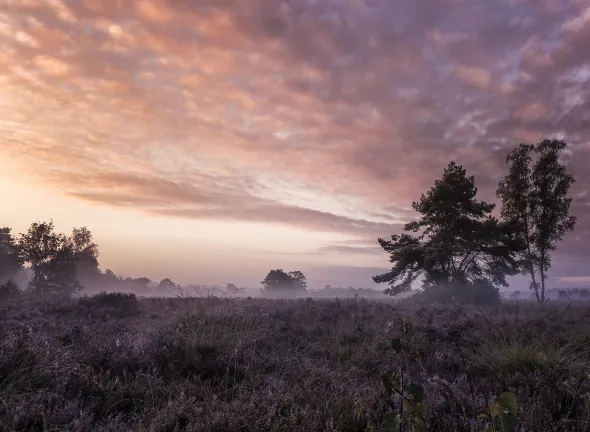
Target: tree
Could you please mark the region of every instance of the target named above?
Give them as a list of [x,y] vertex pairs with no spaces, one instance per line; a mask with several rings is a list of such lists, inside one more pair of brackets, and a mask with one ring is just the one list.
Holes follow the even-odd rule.
[[133,281],[133,282],[145,288],[146,288],[152,283],[153,283],[149,278],[145,277],[139,277],[131,280]]
[[580,289],[580,297],[585,300],[589,299],[590,297],[590,290],[587,288],[584,288]]
[[165,278],[160,281],[157,287],[158,290],[162,290],[174,288],[177,288],[177,286],[171,279],[167,278]]
[[17,284],[14,280],[10,279],[0,284],[0,300],[4,300],[18,297],[22,294]]
[[121,282],[120,278],[111,270],[110,269],[106,269],[102,277],[105,283],[117,284]]
[[[477,190],[474,177],[467,177],[465,168],[452,162],[444,170],[442,179],[436,180],[434,186],[419,201],[412,204],[413,209],[422,215],[419,219],[408,223],[403,227],[406,233],[391,236],[391,240],[378,239],[380,245],[389,255],[393,266],[389,272],[372,278],[377,283],[388,283],[389,287],[384,292],[393,296],[411,290],[412,284],[421,278],[425,293],[438,293],[448,300],[461,298],[465,301],[471,301],[480,293],[488,300],[492,297],[499,301],[499,286],[508,286],[506,277],[518,273],[516,254],[522,247],[514,232],[514,227],[500,222],[490,214],[496,205],[476,199]],[[412,236],[406,232],[420,233]]]
[[243,289],[238,288],[235,284],[231,283],[227,283],[225,288],[225,292],[229,293],[233,293],[235,294],[241,291],[243,291]]
[[515,290],[511,295],[510,297],[513,299],[518,299],[520,296],[520,292],[519,290]]
[[572,294],[571,290],[567,289],[558,289],[558,298],[564,300],[568,300],[570,299]]
[[576,218],[570,215],[571,201],[570,190],[575,180],[566,167],[559,159],[561,153],[566,147],[566,143],[559,140],[544,140],[536,146],[527,144],[521,144],[507,155],[506,162],[509,166],[509,172],[499,185],[496,195],[502,200],[501,216],[503,220],[516,226],[519,237],[525,246],[518,256],[521,269],[521,273],[530,275],[531,279],[530,287],[539,303],[544,301],[547,273],[551,266],[551,253],[555,251],[558,243],[567,232],[574,230]]
[[306,284],[306,279],[302,272],[298,271],[294,271],[289,273],[284,272],[281,268],[276,270],[271,270],[267,275],[264,281],[260,282],[266,290],[279,290],[302,291],[306,290],[307,282]]
[[306,278],[301,271],[293,271],[289,273],[290,279],[291,277],[292,285],[293,289],[301,291],[302,290],[306,290],[307,286],[307,282]]
[[26,234],[21,234],[18,243],[22,261],[30,265],[34,276],[28,286],[32,291],[55,294],[70,295],[82,288],[77,278],[76,263],[74,248],[72,241],[65,235],[55,233],[53,222],[33,223]]
[[92,278],[96,278],[100,275],[98,259],[99,254],[98,247],[93,241],[92,233],[85,227],[73,229],[71,239],[74,251],[77,270],[79,275],[84,275]]
[[0,283],[13,277],[22,267],[23,262],[19,253],[17,243],[11,232],[11,228],[5,227],[0,228]]

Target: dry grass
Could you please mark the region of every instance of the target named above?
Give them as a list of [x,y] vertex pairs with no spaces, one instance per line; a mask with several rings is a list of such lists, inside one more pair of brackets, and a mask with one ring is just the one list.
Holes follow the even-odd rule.
[[400,367],[400,359],[389,347],[403,317],[413,321],[411,344],[423,360],[408,367],[408,376],[424,385],[429,411],[429,424],[434,431],[472,431],[478,414],[484,412],[488,403],[502,391],[513,391],[518,399],[523,431],[586,430],[590,413],[583,395],[590,392],[585,361],[590,319],[585,307],[573,305],[565,315],[557,310],[506,306],[497,309],[439,306],[421,307],[358,300],[276,300],[201,298],[132,300],[128,297],[103,297],[93,299],[38,302],[25,298],[0,306],[0,430],[44,431],[49,430],[94,431],[379,431],[387,406],[380,378],[386,371]]

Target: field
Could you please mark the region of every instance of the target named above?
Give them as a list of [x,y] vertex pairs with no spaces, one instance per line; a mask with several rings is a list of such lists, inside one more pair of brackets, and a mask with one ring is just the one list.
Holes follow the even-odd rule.
[[[0,305],[0,430],[145,431],[382,431],[385,414],[402,406],[396,392],[387,392],[382,377],[394,370],[403,382],[422,385],[427,412],[424,418],[427,431],[479,431],[485,428],[489,406],[501,392],[513,392],[518,404],[519,431],[590,431],[588,364],[590,333],[590,310],[584,303],[545,305],[506,302],[497,308],[427,306],[357,299],[305,300],[283,300],[208,298],[141,299],[108,296],[57,301],[20,300]],[[406,412],[402,430],[419,430]],[[403,335],[403,350],[393,341]]]

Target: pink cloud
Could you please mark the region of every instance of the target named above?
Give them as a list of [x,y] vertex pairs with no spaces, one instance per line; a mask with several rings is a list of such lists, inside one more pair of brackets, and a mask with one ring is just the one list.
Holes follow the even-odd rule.
[[[21,164],[32,175],[79,199],[180,217],[249,220],[286,223],[312,230],[343,232],[366,239],[395,232],[413,213],[406,208],[430,185],[453,156],[476,175],[483,197],[492,198],[505,154],[513,145],[561,133],[572,143],[572,166],[581,184],[589,180],[586,167],[590,158],[587,114],[590,86],[580,73],[575,80],[568,78],[586,62],[587,10],[578,2],[566,10],[556,2],[490,2],[479,8],[455,1],[391,2],[385,0],[352,2],[295,0],[287,3],[268,0],[186,2],[149,0],[123,2],[117,0],[53,1],[29,0],[25,2],[0,2],[0,72],[3,78],[0,94],[0,152]],[[354,204],[352,209],[325,204],[324,209],[280,202],[278,184],[295,185]],[[590,227],[584,200],[575,203],[581,233]],[[366,252],[355,246],[331,246],[332,250]],[[571,248],[587,253],[579,244],[568,240]],[[389,223],[374,215],[391,215]]]

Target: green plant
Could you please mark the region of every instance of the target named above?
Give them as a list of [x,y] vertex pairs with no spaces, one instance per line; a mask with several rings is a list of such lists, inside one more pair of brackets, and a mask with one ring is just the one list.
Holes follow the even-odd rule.
[[[400,367],[398,371],[392,371],[382,377],[388,401],[392,411],[386,413],[383,418],[383,426],[386,431],[391,432],[406,430],[414,432],[425,432],[428,428],[428,406],[424,399],[424,387],[418,383],[408,380],[407,362],[413,358],[415,362],[421,362],[421,355],[412,349],[412,328],[410,322],[404,319],[400,327],[401,337],[391,340],[392,349],[400,356]],[[400,399],[397,407],[393,400],[394,393]]]
[[479,416],[480,420],[485,420],[488,424],[481,432],[511,432],[515,431],[519,423],[518,414],[518,408],[516,398],[514,394],[510,392],[504,392],[499,395],[497,399],[489,405],[488,412]]
[[513,337],[502,335],[497,341],[490,341],[478,348],[477,352],[472,356],[472,360],[487,371],[497,375],[505,376],[513,372],[532,373],[536,371],[547,370],[561,375],[578,374],[585,368],[587,351],[583,345],[574,340],[564,345],[542,341],[528,341]]

